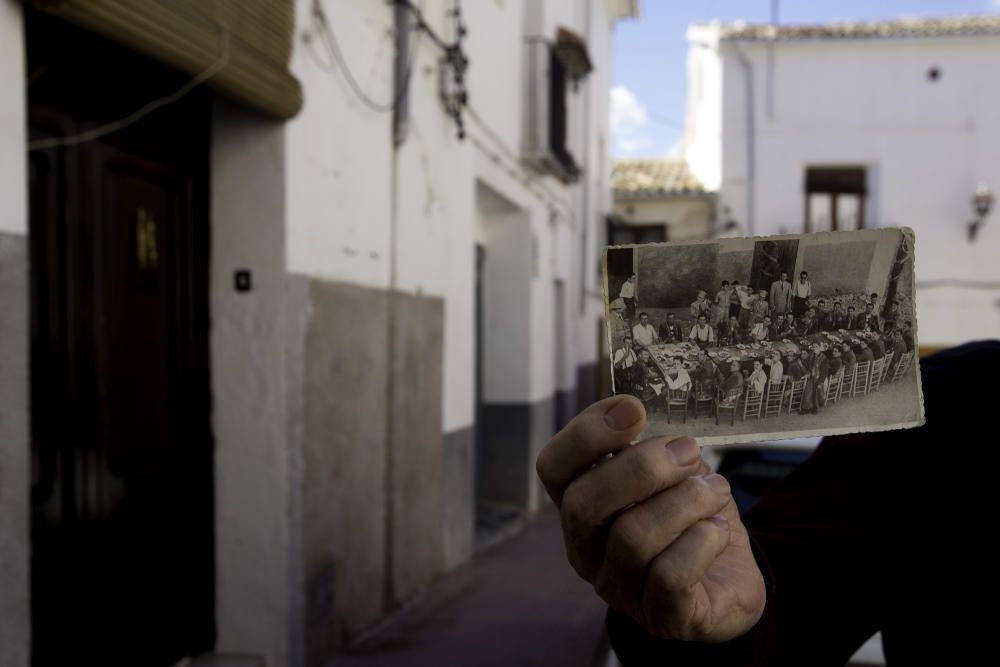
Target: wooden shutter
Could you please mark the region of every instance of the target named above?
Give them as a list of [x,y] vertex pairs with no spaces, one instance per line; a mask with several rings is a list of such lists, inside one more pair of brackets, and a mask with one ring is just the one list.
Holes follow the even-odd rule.
[[279,119],[288,119],[298,112],[303,102],[300,84],[287,70],[293,42],[294,22],[293,0],[32,0],[36,7],[193,76],[203,72],[217,62],[223,54],[223,32],[228,36],[229,54],[227,65],[208,81],[208,85],[227,97]]

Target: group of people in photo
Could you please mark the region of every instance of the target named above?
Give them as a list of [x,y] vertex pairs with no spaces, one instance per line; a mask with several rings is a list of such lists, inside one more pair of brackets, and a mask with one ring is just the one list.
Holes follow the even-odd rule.
[[903,318],[898,299],[882,305],[878,294],[856,295],[834,290],[833,295],[815,296],[806,270],[792,283],[785,272],[766,289],[754,289],[737,281],[725,281],[710,299],[708,290],[701,290],[685,312],[666,311],[654,322],[647,310],[641,310],[636,299],[636,275],[629,276],[622,286],[619,297],[610,303],[612,358],[616,393],[632,393],[644,401],[652,412],[666,405],[672,392],[688,392],[693,399],[721,401],[724,407],[734,407],[741,397],[764,394],[768,386],[798,387],[795,403],[797,413],[817,413],[826,403],[832,378],[852,377],[858,364],[865,370],[880,359],[879,372],[893,378],[900,365],[912,359],[914,344],[912,321]]

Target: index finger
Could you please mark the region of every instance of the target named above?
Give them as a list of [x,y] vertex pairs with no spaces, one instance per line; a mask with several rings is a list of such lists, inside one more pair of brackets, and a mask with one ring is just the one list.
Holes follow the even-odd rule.
[[560,507],[563,494],[570,483],[589,468],[604,455],[617,451],[635,439],[645,426],[646,416],[643,404],[635,396],[621,395],[608,398],[593,404],[580,413],[549,441],[539,454],[536,463],[536,471],[552,500]]

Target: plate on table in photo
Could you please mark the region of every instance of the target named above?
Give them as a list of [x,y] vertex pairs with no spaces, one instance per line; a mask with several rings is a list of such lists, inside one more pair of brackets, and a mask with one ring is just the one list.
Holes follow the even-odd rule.
[[[644,313],[655,331],[671,320],[687,333],[695,329],[701,291],[714,303],[749,303],[755,319],[763,314],[773,319],[791,312],[797,328],[807,321],[811,334],[761,341],[751,337],[752,321],[730,333],[727,321],[715,326],[714,341],[703,349],[690,340],[652,345],[646,362],[652,367],[650,373],[637,373],[610,366],[611,381],[616,394],[631,394],[645,403],[647,419],[643,436],[690,434],[704,446],[916,427],[925,421],[920,383],[913,266],[915,238],[906,228],[614,246],[606,248],[602,256],[608,357],[620,359],[626,336],[638,321],[611,315],[610,303],[621,298],[624,287],[636,313]],[[870,303],[875,304],[873,331],[826,327],[831,312],[863,312]],[[657,376],[677,373],[678,359],[693,383],[688,395],[657,390]],[[719,344],[732,333],[744,341],[733,345]],[[795,392],[788,391],[793,380],[806,372]],[[703,365],[705,354],[716,363]],[[752,390],[764,386],[763,394]]]

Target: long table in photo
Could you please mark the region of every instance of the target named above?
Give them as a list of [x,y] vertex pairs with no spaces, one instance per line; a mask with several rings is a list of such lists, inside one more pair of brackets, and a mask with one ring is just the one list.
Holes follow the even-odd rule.
[[[865,341],[862,331],[839,330],[830,332],[822,332],[792,339],[707,348],[708,355],[722,368],[724,374],[728,374],[729,366],[734,360],[739,362],[742,370],[752,371],[754,360],[763,360],[766,355],[777,350],[784,360],[785,354],[793,353],[797,355],[804,349],[811,351],[815,348],[827,353],[834,346],[845,342],[850,344],[856,352],[860,350],[860,343]],[[648,347],[652,359],[663,375],[667,376],[671,357],[681,356],[684,360],[683,367],[690,372],[696,368],[700,360],[700,347],[689,341],[678,343],[656,344]]]

